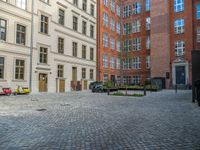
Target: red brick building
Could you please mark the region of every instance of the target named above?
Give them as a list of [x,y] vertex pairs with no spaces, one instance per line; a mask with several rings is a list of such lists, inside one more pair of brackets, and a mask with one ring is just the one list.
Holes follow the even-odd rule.
[[183,86],[191,85],[191,51],[194,49],[200,49],[200,0],[172,0],[168,1],[164,0],[98,0],[98,8],[97,51],[98,53],[97,58],[98,62],[97,67],[97,80],[111,80],[123,83],[136,84],[144,84],[145,80],[151,78],[157,78],[162,79],[167,87],[172,87],[177,84]]

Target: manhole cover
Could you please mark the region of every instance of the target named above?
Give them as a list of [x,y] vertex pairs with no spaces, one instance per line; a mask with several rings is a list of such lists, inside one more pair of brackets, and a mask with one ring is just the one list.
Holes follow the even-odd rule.
[[46,111],[46,109],[36,109],[36,111]]

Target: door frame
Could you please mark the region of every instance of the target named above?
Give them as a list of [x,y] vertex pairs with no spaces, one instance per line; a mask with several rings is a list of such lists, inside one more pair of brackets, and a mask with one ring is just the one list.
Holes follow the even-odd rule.
[[172,64],[172,81],[173,85],[176,85],[176,68],[177,66],[181,66],[185,67],[185,84],[186,86],[189,82],[189,66],[188,62],[176,62]]

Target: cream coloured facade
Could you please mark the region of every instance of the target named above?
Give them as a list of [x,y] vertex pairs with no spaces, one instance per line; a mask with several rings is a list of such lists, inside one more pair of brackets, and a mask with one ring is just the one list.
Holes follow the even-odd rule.
[[[34,0],[32,5],[32,0],[0,0],[0,18],[6,25],[2,27],[0,46],[0,85],[4,87],[10,87],[14,90],[18,84],[24,87],[31,87],[33,93],[42,92],[57,92],[70,91],[81,87],[81,89],[88,89],[89,82],[96,80],[96,0],[78,0],[77,6],[74,0]],[[32,66],[30,63],[31,59],[32,57]]]

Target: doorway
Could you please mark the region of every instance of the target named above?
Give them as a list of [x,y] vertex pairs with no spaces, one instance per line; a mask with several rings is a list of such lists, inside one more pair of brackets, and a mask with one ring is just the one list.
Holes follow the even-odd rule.
[[176,84],[181,85],[179,84],[185,85],[186,83],[186,73],[185,66],[176,66]]
[[59,91],[60,93],[64,93],[65,91],[65,80],[64,79],[60,79],[59,82]]
[[48,76],[47,74],[40,73],[39,76],[39,92],[47,92],[47,88],[48,78],[47,80]]

